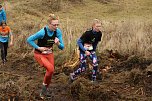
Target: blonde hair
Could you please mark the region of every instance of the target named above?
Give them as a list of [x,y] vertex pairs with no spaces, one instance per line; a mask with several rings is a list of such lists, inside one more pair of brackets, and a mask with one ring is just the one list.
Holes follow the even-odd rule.
[[53,14],[49,14],[49,16],[47,20],[48,24],[49,23],[53,20],[59,20],[59,17],[52,13]]
[[98,23],[100,23],[102,22],[98,19],[93,19],[92,24],[92,26]]

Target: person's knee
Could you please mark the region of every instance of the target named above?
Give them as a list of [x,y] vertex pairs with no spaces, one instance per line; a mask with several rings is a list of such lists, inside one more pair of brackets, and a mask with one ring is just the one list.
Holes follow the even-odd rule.
[[92,62],[93,62],[93,66],[98,66],[97,58],[94,58]]
[[54,66],[48,65],[48,71],[50,74],[54,73]]
[[86,62],[86,60],[80,60],[80,62],[85,64]]
[[54,69],[49,69],[48,71],[47,69],[46,76],[50,77],[51,75],[52,77],[53,72],[54,74]]

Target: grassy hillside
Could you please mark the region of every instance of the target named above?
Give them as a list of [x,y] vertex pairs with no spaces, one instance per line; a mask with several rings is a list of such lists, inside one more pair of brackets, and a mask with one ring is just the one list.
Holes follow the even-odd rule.
[[135,54],[139,55],[146,56],[152,55],[151,50],[152,48],[151,44],[152,36],[152,18],[151,20],[152,12],[152,0],[122,0],[124,1],[116,0],[15,0],[11,1],[7,0],[3,3],[6,9],[8,18],[8,23],[11,27],[14,33],[17,38],[15,38],[15,50],[22,50],[23,53],[29,51],[30,46],[26,44],[25,39],[30,35],[34,33],[44,26],[45,26],[46,22],[47,15],[52,12],[57,14],[60,16],[61,24],[60,26],[63,32],[63,35],[66,49],[63,51],[67,53],[72,51],[71,49],[75,48],[77,39],[90,25],[91,20],[95,18],[101,19],[103,26],[102,30],[103,32],[103,39],[98,48],[99,52],[101,52],[107,49],[117,50],[122,53],[127,54],[127,53],[131,54]]
[[[63,33],[63,38],[65,45],[65,49],[61,51],[55,47],[55,72],[52,79],[52,82],[48,90],[51,94],[52,98],[44,101],[107,101],[152,101],[152,30],[152,0],[3,0],[2,2],[7,13],[8,23],[12,30],[15,38],[14,43],[14,47],[9,47],[8,52],[8,62],[4,65],[0,64],[0,101],[43,101],[39,97],[39,93],[41,88],[44,74],[44,68],[38,68],[40,67],[37,62],[33,59],[33,49],[25,42],[28,36],[35,33],[46,25],[46,17],[52,12],[60,16],[60,27]],[[85,73],[77,78],[73,83],[69,83],[69,73],[78,67],[79,61],[77,54],[72,52],[76,47],[76,41],[80,36],[90,25],[91,20],[98,17],[102,22],[102,30],[103,34],[102,41],[99,45],[97,54],[99,62],[97,78],[97,83],[94,84],[89,81],[92,67],[88,60],[87,67],[88,67]]]

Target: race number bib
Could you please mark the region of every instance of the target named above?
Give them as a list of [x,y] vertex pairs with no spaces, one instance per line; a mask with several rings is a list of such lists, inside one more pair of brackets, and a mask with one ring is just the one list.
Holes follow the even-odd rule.
[[42,54],[51,54],[52,53],[52,49],[49,49],[44,51],[43,50]]
[[9,35],[8,34],[4,34],[0,33],[1,37],[9,37]]
[[92,44],[84,44],[84,48],[87,50],[93,50],[93,48]]

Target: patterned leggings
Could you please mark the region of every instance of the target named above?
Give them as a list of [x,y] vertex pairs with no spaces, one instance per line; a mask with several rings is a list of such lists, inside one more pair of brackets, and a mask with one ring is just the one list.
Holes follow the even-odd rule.
[[86,58],[89,57],[91,59],[93,67],[92,72],[92,80],[95,80],[96,78],[97,70],[98,66],[97,57],[95,51],[92,51],[90,55],[88,56],[87,57],[85,53],[80,51],[80,64],[79,68],[75,71],[74,72],[75,75],[79,75],[80,73],[85,71],[86,69]]

